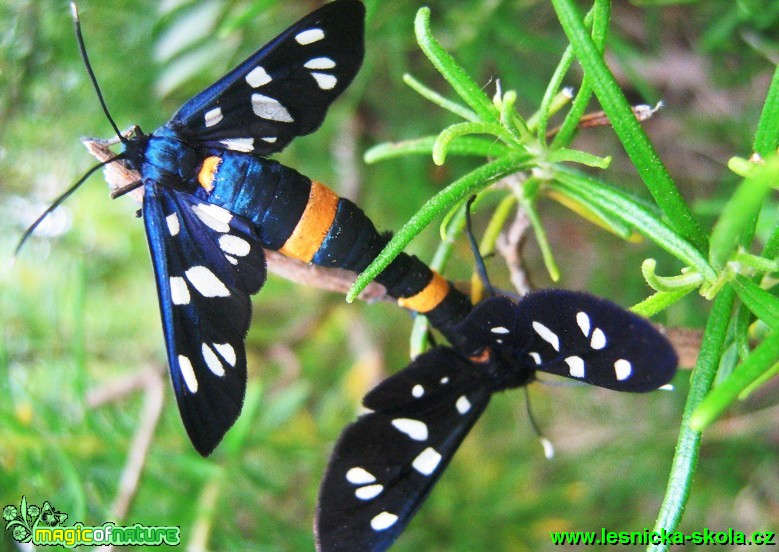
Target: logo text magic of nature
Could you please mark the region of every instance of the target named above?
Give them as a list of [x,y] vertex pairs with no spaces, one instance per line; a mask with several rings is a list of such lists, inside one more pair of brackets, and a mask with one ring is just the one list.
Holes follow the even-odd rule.
[[107,522],[100,526],[87,526],[79,522],[67,528],[63,525],[68,515],[55,510],[47,500],[42,507],[28,503],[23,495],[19,507],[8,505],[3,508],[3,518],[6,522],[5,529],[12,531],[13,538],[19,542],[40,545],[58,545],[70,548],[83,545],[93,546],[106,545],[156,546],[161,544],[180,545],[180,528],[176,526],[148,526],[138,523],[128,526],[119,526],[112,522]]

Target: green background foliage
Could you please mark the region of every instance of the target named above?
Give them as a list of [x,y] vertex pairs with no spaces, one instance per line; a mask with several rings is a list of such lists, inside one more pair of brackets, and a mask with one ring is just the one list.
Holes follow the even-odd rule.
[[[49,501],[72,521],[181,526],[183,543],[218,550],[305,550],[313,548],[311,528],[319,479],[336,435],[359,411],[359,398],[377,381],[407,364],[410,317],[393,305],[346,304],[340,296],[271,278],[254,302],[254,321],[247,340],[250,386],[243,416],[211,458],[202,460],[191,447],[181,425],[167,378],[156,295],[141,222],[129,197],[110,202],[100,177],[93,177],[29,243],[14,268],[0,275],[0,505]],[[550,530],[643,530],[654,525],[664,494],[689,384],[689,370],[680,371],[674,392],[632,396],[592,388],[533,385],[531,391],[534,413],[558,450],[554,461],[546,461],[526,418],[521,392],[498,395],[398,544],[396,550],[540,550],[550,548]],[[749,157],[779,49],[775,33],[779,8],[772,2],[615,3],[607,43],[607,61],[632,104],[665,100],[666,107],[643,126],[707,236],[742,179],[725,166],[732,156]],[[408,72],[448,98],[456,97],[418,48],[412,27],[420,2],[367,0],[367,56],[361,73],[316,134],[296,140],[278,159],[358,202],[381,229],[397,229],[444,186],[479,166],[480,160],[452,156],[440,167],[427,156],[409,156],[366,165],[361,156],[373,145],[433,134],[460,120],[429,103],[402,82]],[[66,2],[9,0],[0,9],[0,253],[9,257],[19,235],[48,202],[94,163],[78,141],[79,136],[111,136],[78,55]],[[85,39],[110,108],[121,128],[138,123],[147,133],[160,125],[186,100],[316,4],[275,1],[147,2],[81,2]],[[776,383],[768,382],[707,429],[681,530],[776,530],[779,497]],[[517,93],[517,111],[527,117],[537,109],[568,41],[552,6],[545,2],[498,0],[429,1],[434,35],[491,99],[496,81]],[[590,290],[629,307],[651,293],[640,273],[643,258],[657,258],[658,273],[677,273],[681,264],[651,241],[626,243],[548,200],[536,205],[562,277],[553,285],[534,237],[524,247],[524,265],[534,285]],[[614,158],[608,170],[587,170],[649,201],[650,196],[610,127],[581,130],[572,148]],[[150,411],[155,382],[162,380],[164,407],[127,514],[117,519],[115,502],[136,431]],[[669,327],[703,328],[710,321],[711,302],[692,292],[656,318]],[[464,239],[457,240],[445,276],[458,281],[469,278],[473,260]],[[755,243],[763,244],[777,225],[776,197],[757,219]],[[439,241],[433,227],[412,242],[410,251],[429,261]],[[728,228],[713,236],[712,264],[730,258]],[[494,285],[511,287],[498,258],[487,260]],[[477,236],[487,224],[489,203],[476,213]],[[119,389],[113,398],[95,407],[96,393]],[[737,363],[738,343],[726,350],[724,365]],[[578,64],[563,83],[579,87]],[[12,548],[10,534],[0,535],[0,548]]]

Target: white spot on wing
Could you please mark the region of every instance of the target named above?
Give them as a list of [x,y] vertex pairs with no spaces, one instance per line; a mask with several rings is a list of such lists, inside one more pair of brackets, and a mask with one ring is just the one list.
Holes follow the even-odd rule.
[[528,355],[532,358],[536,365],[540,365],[541,363],[541,357],[539,353],[535,352],[529,352]]
[[383,490],[383,485],[379,484],[375,484],[362,487],[355,490],[355,495],[358,499],[363,500],[370,500],[374,498],[380,494]]
[[582,332],[585,337],[589,336],[590,326],[590,321],[589,317],[586,313],[582,312],[578,312],[576,316],[576,320],[578,325]]
[[449,377],[448,377],[444,376],[446,377],[441,378],[440,383],[445,385],[446,384],[449,382]]
[[253,88],[257,88],[271,82],[272,78],[270,76],[262,66],[258,66],[248,73],[245,78],[246,82]]
[[170,277],[171,299],[174,305],[185,305],[190,303],[190,294],[184,278],[176,276]]
[[428,429],[425,423],[420,421],[406,418],[397,418],[392,421],[392,425],[397,429],[407,435],[412,439],[418,441],[425,441],[428,437]]
[[460,396],[456,403],[456,408],[461,415],[465,414],[470,410],[472,405],[465,395]]
[[559,339],[557,335],[548,328],[539,322],[533,320],[532,326],[535,331],[542,339],[550,344],[555,350],[559,352]]
[[509,330],[507,328],[500,326],[496,327],[491,328],[491,333],[496,334],[508,334]]
[[198,292],[205,297],[227,297],[231,294],[224,284],[211,270],[204,266],[195,266],[185,271],[185,276]]
[[268,120],[283,122],[294,122],[293,118],[284,106],[276,99],[260,94],[256,93],[251,96],[252,107],[255,114],[259,117]]
[[320,89],[325,90],[332,90],[336,86],[337,82],[337,78],[334,76],[329,74],[317,72],[312,72],[311,74],[316,81]]
[[179,368],[187,387],[192,393],[196,393],[198,389],[198,382],[195,375],[194,370],[190,361],[186,356],[180,355],[179,354],[178,359]]
[[347,481],[355,485],[360,485],[374,483],[376,480],[375,476],[361,467],[353,467],[347,471],[346,476]]
[[566,363],[569,367],[569,372],[572,377],[583,378],[585,374],[585,367],[583,359],[577,356],[571,356],[564,359]]
[[232,213],[223,208],[213,204],[203,203],[193,206],[193,211],[198,218],[205,224],[212,229],[220,233],[225,233],[229,231],[229,223],[233,217]]
[[387,529],[393,525],[398,520],[398,516],[385,511],[383,511],[377,515],[373,517],[370,523],[373,530],[378,531],[382,531]]
[[269,143],[273,143],[277,142],[278,138],[276,137],[262,137],[261,139],[266,142]]
[[412,463],[412,467],[417,471],[423,475],[428,476],[432,474],[438,466],[442,457],[437,451],[430,447],[428,447],[421,452],[414,460]]
[[304,67],[308,69],[316,69],[321,70],[326,69],[330,69],[334,68],[336,64],[331,58],[325,57],[316,57],[318,58],[313,58],[304,64]]
[[619,359],[614,363],[615,375],[619,381],[623,381],[628,378],[629,378],[632,372],[632,366],[630,362],[624,359]]
[[671,384],[666,384],[658,388],[659,390],[672,391],[674,390],[674,386]]
[[175,237],[179,233],[180,229],[180,223],[178,217],[176,213],[172,213],[166,217],[166,221],[170,235]]
[[603,349],[606,345],[607,341],[604,332],[599,328],[595,328],[591,338],[590,345],[593,349],[598,350]]
[[210,371],[220,377],[225,376],[225,371],[221,361],[210,347],[205,343],[203,343],[201,349],[203,357]]
[[229,234],[225,234],[219,237],[219,245],[223,252],[239,257],[244,257],[250,253],[251,247],[249,242],[239,237]]
[[416,384],[412,389],[412,396],[416,398],[419,398],[423,396],[425,391],[424,392],[424,388],[422,385]]
[[220,106],[212,109],[205,113],[204,118],[204,122],[206,127],[211,127],[217,124],[223,120],[223,116]]
[[323,39],[325,35],[321,29],[317,28],[312,28],[297,34],[294,39],[301,45],[307,45],[318,41]]
[[226,148],[230,150],[239,152],[248,153],[252,152],[254,148],[254,138],[234,138],[221,140],[220,139],[220,143]]
[[237,358],[234,348],[228,343],[220,344],[215,343],[213,346],[216,350],[230,366],[235,366]]

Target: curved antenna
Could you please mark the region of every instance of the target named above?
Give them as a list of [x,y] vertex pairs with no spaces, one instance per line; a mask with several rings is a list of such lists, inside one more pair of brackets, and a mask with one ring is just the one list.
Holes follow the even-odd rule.
[[530,394],[527,386],[523,387],[525,395],[525,399],[526,408],[529,420],[534,431],[537,435],[543,447],[545,456],[550,461],[554,456],[554,447],[551,441],[543,435],[534,417],[530,404]]
[[77,7],[74,1],[70,5],[75,28],[76,35],[80,53],[88,74],[95,90],[102,108],[115,133],[123,144],[127,144],[127,139],[122,135],[108,109],[102,93],[93,70],[88,56],[83,38]]
[[482,256],[472,230],[471,207],[477,196],[472,194],[467,201],[465,209],[466,223],[466,233],[474,258],[476,271],[480,279],[487,289],[490,296],[494,296],[495,293],[487,274],[487,270]]
[[35,230],[45,218],[67,199],[73,193],[95,172],[106,165],[123,158],[121,154],[102,162],[88,170],[78,181],[62,194],[30,225],[24,233],[15,249],[10,263],[13,265],[18,254],[22,247]]

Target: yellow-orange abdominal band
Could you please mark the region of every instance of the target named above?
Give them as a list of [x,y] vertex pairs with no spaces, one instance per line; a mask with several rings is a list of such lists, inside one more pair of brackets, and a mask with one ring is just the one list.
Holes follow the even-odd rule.
[[449,292],[449,283],[441,275],[434,271],[432,280],[418,294],[405,298],[399,298],[397,302],[401,307],[421,313],[425,313],[431,311],[442,302]]
[[213,181],[219,165],[222,161],[220,157],[212,156],[206,158],[203,163],[197,178],[201,186],[209,193],[214,187]]
[[335,218],[338,204],[339,196],[322,184],[316,181],[312,181],[309,199],[302,215],[291,235],[279,251],[286,256],[300,260],[309,263],[321,246]]

